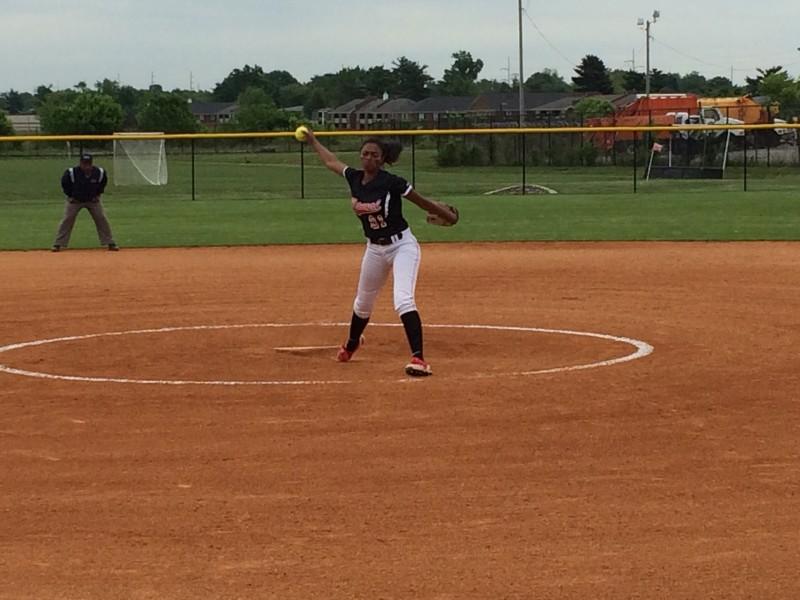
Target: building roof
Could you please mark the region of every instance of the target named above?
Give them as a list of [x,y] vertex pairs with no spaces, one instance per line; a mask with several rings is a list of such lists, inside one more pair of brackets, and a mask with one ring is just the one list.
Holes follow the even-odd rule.
[[412,100],[405,98],[398,98],[387,100],[380,98],[376,98],[371,101],[366,103],[358,108],[356,112],[360,113],[371,113],[390,114],[407,113],[417,103]]
[[351,100],[346,103],[331,109],[330,113],[346,113],[348,114],[358,110],[364,105],[373,101],[377,98],[373,96],[363,98],[359,98]]
[[383,98],[379,98],[375,97],[366,102],[362,105],[357,107],[356,110],[359,113],[368,113],[379,112],[379,108],[387,102]]
[[418,113],[436,113],[459,112],[465,112],[469,110],[476,97],[471,96],[435,96],[421,100],[411,107],[407,112]]
[[638,95],[634,93],[622,93],[624,94],[606,95],[599,94],[597,95],[592,95],[591,97],[597,98],[608,101],[617,108],[626,106],[633,102],[637,99]]
[[540,105],[535,107],[534,110],[538,112],[562,112],[571,108],[585,96],[576,94],[564,97],[545,104]]
[[[473,104],[473,110],[508,111],[519,110],[519,94],[514,92],[509,93],[486,93],[482,94],[476,98]],[[573,96],[569,93],[557,92],[525,92],[524,97],[525,109],[530,110],[555,101],[568,96]]]
[[379,112],[393,114],[410,112],[412,107],[418,104],[414,101],[407,98],[395,98],[387,101],[379,107]]

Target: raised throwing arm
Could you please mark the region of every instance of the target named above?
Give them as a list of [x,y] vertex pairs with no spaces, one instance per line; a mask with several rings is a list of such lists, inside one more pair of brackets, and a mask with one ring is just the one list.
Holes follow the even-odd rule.
[[339,160],[336,155],[326,148],[316,137],[313,132],[309,129],[306,134],[306,141],[316,152],[327,168],[333,172],[341,176],[347,166],[347,165]]

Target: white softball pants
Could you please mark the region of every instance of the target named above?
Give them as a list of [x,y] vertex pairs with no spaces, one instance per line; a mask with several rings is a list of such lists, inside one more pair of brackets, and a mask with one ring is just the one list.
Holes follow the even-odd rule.
[[363,258],[357,292],[353,309],[358,317],[366,319],[371,316],[378,293],[385,283],[390,271],[393,273],[393,286],[394,308],[399,316],[417,310],[415,299],[415,290],[421,255],[419,243],[408,228],[402,234],[402,239],[385,246],[374,244],[368,241]]

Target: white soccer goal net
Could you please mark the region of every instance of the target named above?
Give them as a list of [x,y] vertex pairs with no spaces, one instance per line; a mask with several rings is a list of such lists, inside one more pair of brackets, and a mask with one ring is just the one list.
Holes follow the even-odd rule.
[[124,139],[126,135],[142,135],[140,134],[123,134],[117,133],[113,145],[113,181],[116,186],[137,185],[166,185],[168,181],[168,173],[165,146],[165,139]]

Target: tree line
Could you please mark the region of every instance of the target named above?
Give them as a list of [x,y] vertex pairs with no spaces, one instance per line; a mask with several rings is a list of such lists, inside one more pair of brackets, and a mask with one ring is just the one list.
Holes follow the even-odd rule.
[[[420,100],[430,96],[470,96],[488,92],[510,92],[518,88],[518,81],[481,78],[484,62],[462,49],[452,54],[452,63],[439,81],[427,74],[428,67],[401,55],[390,66],[344,67],[337,72],[314,76],[304,84],[286,70],[265,71],[260,65],[245,65],[234,69],[212,89],[203,91],[178,89],[167,92],[157,85],[139,89],[107,79],[96,82],[92,88],[83,81],[68,89],[55,90],[50,85],[41,85],[32,93],[10,90],[0,94],[0,110],[13,114],[37,112],[45,132],[99,134],[123,130],[178,132],[193,132],[201,128],[189,109],[189,102],[238,102],[239,108],[229,129],[245,131],[283,129],[294,125],[299,113],[284,109],[302,106],[300,117],[310,118],[317,109],[337,106],[355,98],[384,95]],[[652,69],[651,74],[651,92],[687,92],[705,96],[766,95],[788,107],[800,106],[800,80],[792,79],[781,66],[757,70],[757,77],[747,77],[745,86],[736,86],[726,77],[706,77],[695,71],[684,75]],[[608,69],[599,57],[589,54],[575,67],[570,83],[553,68],[531,74],[524,82],[524,88],[531,92],[563,92],[613,94],[645,91],[645,75],[641,71]],[[0,111],[0,135],[10,131],[10,125]]]

